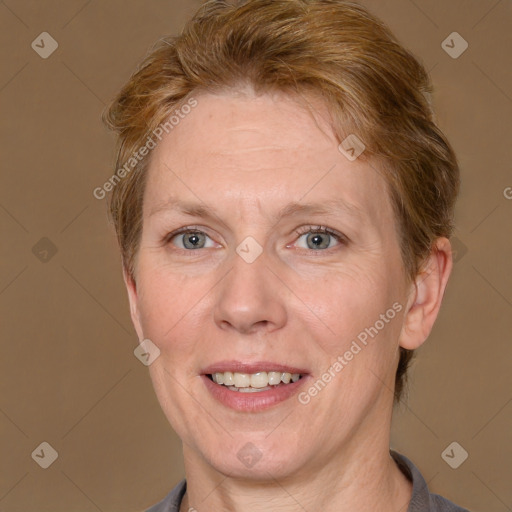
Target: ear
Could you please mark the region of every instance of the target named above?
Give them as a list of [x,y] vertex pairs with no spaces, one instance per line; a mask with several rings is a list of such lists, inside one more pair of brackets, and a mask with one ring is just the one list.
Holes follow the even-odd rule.
[[129,273],[127,269],[123,268],[123,277],[125,285],[127,290],[130,308],[131,319],[140,341],[144,339],[142,328],[140,320],[140,316],[138,302],[139,299],[135,280]]
[[449,277],[453,266],[451,246],[447,238],[442,237],[437,239],[431,252],[422,269],[411,286],[402,329],[399,340],[400,346],[406,349],[413,350],[422,345],[429,335],[431,331],[438,314]]

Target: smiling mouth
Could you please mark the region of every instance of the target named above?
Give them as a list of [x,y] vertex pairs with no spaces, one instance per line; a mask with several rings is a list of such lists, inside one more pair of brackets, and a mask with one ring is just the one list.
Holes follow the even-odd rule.
[[250,373],[227,372],[218,372],[211,374],[207,374],[207,377],[215,383],[226,387],[232,391],[247,393],[266,391],[294,383],[301,379],[303,376],[302,374],[276,371]]

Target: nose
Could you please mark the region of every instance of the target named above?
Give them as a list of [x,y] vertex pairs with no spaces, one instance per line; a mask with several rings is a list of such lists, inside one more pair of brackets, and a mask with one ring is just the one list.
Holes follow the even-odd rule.
[[286,322],[286,313],[285,300],[287,289],[280,280],[275,277],[275,271],[270,269],[268,260],[264,251],[255,261],[249,263],[236,253],[233,257],[233,266],[226,276],[219,285],[214,310],[214,321],[222,329],[235,331],[239,333],[246,334],[271,332],[282,327]]

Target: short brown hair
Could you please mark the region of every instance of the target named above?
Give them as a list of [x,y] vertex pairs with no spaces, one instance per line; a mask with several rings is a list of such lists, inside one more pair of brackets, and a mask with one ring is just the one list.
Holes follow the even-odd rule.
[[[453,209],[459,186],[459,170],[454,152],[435,122],[429,98],[432,89],[428,73],[412,54],[402,47],[386,26],[358,4],[339,0],[210,0],[205,2],[179,35],[166,37],[156,43],[104,114],[106,124],[118,133],[120,145],[115,168],[122,167],[153,131],[195,92],[229,90],[249,83],[257,94],[275,91],[317,94],[332,114],[333,131],[341,142],[348,134],[355,134],[363,141],[366,148],[363,156],[379,163],[386,179],[396,216],[404,267],[410,280],[416,278],[437,237],[449,237],[453,229]],[[142,226],[142,202],[146,172],[150,158],[146,155],[113,189],[109,202],[109,211],[116,230],[125,271],[133,279]],[[400,399],[412,351],[401,348],[395,381],[395,401]]]

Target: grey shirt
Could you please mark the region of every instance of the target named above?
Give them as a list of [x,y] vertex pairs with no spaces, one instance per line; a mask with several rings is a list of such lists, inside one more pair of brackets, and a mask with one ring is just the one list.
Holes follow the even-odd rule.
[[[423,477],[417,468],[408,458],[390,449],[391,455],[400,469],[413,484],[412,497],[408,507],[407,512],[469,512],[468,510],[458,506],[439,495],[430,493],[427,485]],[[184,479],[161,501],[145,512],[179,512],[181,502],[186,490],[186,480]]]

